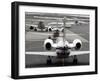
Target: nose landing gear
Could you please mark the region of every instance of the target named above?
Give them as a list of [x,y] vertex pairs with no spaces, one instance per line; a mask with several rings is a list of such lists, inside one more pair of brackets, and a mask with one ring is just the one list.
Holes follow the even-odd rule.
[[52,60],[50,56],[48,56],[47,61],[48,66],[49,65],[52,64]]

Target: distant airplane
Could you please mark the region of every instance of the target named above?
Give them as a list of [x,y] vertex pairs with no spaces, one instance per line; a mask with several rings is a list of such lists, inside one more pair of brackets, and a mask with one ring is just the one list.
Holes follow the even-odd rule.
[[[52,22],[48,24],[49,26],[49,30],[51,27],[51,31],[52,30],[56,28],[61,31],[63,30],[63,22]],[[74,22],[67,22],[66,20],[65,27],[65,28],[69,28],[76,23]]]
[[66,28],[70,28],[71,26],[75,24],[75,22],[70,22],[66,21],[67,19],[65,21],[65,26],[64,26],[63,22],[64,18],[62,20],[61,19],[59,23],[58,21],[60,20],[58,20],[55,22],[48,23],[48,31],[54,31],[59,30],[57,31],[63,32],[64,31],[64,27]]

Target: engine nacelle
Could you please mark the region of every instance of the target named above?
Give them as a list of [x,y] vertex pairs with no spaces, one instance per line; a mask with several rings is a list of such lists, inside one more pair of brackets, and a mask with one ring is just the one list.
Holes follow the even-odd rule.
[[46,39],[44,42],[44,48],[47,50],[51,50],[52,49],[53,41],[50,39]]
[[48,31],[52,31],[52,27],[50,25],[48,28]]
[[75,50],[79,50],[82,46],[82,44],[81,40],[77,39],[76,38],[73,42],[73,43]]

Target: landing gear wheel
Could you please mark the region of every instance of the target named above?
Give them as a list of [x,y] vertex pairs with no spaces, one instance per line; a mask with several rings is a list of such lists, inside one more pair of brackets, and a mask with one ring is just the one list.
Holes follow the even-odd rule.
[[32,26],[30,26],[30,30],[34,29],[34,27]]
[[52,61],[50,56],[48,56],[47,60],[47,64],[50,65],[52,64]]
[[52,31],[50,27],[49,32],[51,32]]
[[73,60],[73,64],[77,64],[78,62],[77,56],[75,55]]
[[37,29],[34,29],[34,31],[37,31]]

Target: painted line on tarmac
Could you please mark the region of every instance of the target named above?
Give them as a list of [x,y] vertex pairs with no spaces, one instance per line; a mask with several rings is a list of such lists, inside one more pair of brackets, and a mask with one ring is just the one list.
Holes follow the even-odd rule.
[[89,41],[84,38],[78,35],[82,35],[80,34],[76,34],[73,32],[69,30],[67,30],[65,31],[69,33],[73,35],[72,36],[68,36],[66,33],[65,37],[66,35],[66,39],[71,40],[79,39],[83,42],[87,42]]

